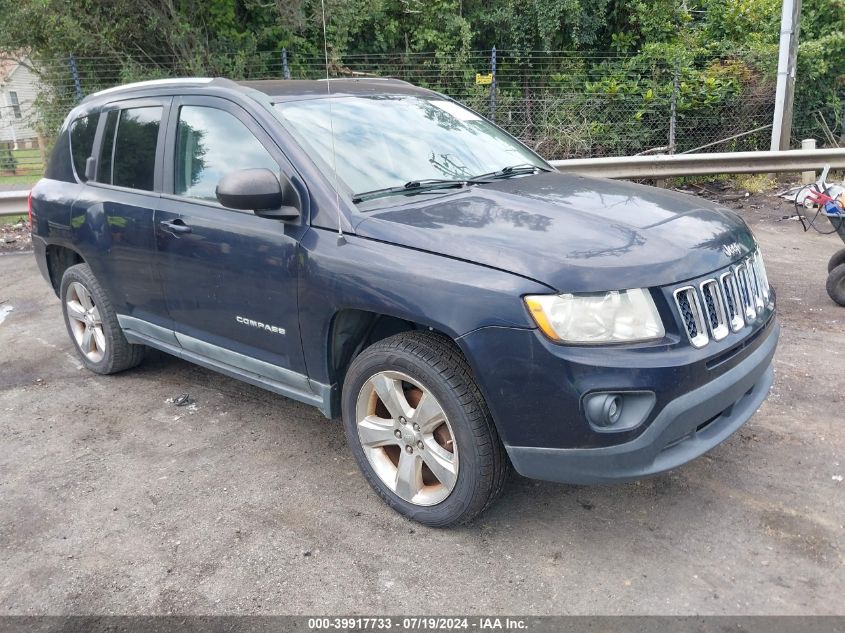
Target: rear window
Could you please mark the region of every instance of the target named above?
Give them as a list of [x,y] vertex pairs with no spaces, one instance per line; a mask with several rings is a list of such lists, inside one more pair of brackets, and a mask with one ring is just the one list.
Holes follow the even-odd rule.
[[129,188],[152,191],[154,182],[156,147],[163,108],[159,106],[147,106],[149,107],[131,108],[109,113],[104,134],[103,145],[97,180],[104,183]]
[[74,121],[71,126],[70,136],[71,152],[73,164],[77,176],[83,183],[86,179],[85,174],[85,168],[87,160],[92,154],[95,135],[99,118],[98,114],[79,118]]

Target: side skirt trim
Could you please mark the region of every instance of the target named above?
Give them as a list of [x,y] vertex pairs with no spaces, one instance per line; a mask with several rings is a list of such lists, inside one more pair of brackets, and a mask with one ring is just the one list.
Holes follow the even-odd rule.
[[331,417],[330,404],[331,386],[310,380],[307,376],[257,360],[200,340],[167,329],[133,317],[118,315],[118,321],[129,343],[147,345],[193,363],[318,408],[327,417]]

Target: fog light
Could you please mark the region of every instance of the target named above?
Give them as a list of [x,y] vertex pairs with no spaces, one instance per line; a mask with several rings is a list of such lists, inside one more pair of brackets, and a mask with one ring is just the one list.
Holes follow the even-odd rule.
[[654,406],[656,399],[654,392],[642,391],[638,392],[608,393],[592,393],[584,397],[584,408],[587,419],[594,430],[602,432],[612,432],[628,430],[633,428],[645,421]]
[[603,427],[608,427],[613,425],[618,421],[621,416],[622,408],[622,399],[620,395],[616,394],[599,394],[589,399],[587,406],[587,413],[590,420],[593,424]]

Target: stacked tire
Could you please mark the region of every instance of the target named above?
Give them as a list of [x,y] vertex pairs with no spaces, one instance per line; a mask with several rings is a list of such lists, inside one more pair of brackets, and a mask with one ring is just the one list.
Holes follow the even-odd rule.
[[845,247],[836,252],[830,259],[828,266],[828,276],[826,286],[827,291],[832,300],[841,306],[845,306]]

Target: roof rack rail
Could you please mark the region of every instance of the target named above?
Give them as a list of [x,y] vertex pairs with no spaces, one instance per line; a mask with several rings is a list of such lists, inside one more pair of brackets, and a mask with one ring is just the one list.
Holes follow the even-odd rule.
[[98,91],[87,96],[86,100],[94,97],[98,97],[103,95],[125,90],[172,85],[187,84],[189,85],[194,84],[198,85],[211,83],[215,79],[206,77],[200,78],[194,76],[189,78],[172,78],[149,80],[120,85]]

